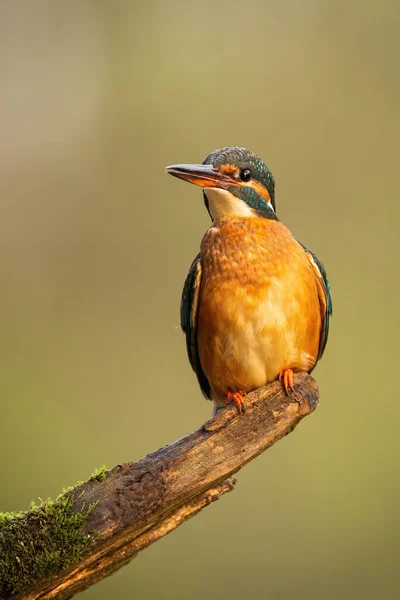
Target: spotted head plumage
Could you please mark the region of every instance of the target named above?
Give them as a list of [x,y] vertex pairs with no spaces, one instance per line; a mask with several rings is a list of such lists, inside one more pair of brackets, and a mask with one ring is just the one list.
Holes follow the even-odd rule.
[[[225,172],[231,170],[233,174],[243,182],[246,183],[253,181],[257,182],[267,190],[271,205],[274,211],[276,211],[275,200],[275,181],[271,172],[260,157],[243,147],[226,147],[215,151],[207,155],[203,162],[204,165],[210,165]],[[242,186],[233,192],[239,193],[247,188]],[[250,186],[246,189],[254,189]]]
[[276,219],[275,208],[275,184],[273,175],[266,165],[257,155],[242,147],[226,147],[212,152],[206,157],[201,165],[174,165],[167,168],[167,172],[182,179],[203,187],[205,204],[212,218],[230,215],[250,216],[255,214],[267,218]]

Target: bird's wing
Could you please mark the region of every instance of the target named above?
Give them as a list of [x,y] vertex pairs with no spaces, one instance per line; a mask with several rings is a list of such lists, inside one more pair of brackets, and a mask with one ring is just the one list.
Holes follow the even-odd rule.
[[210,386],[208,381],[201,366],[198,348],[197,335],[197,313],[200,287],[202,271],[200,259],[200,255],[198,255],[193,262],[186,278],[182,294],[180,315],[181,327],[186,336],[186,341],[187,351],[190,363],[197,376],[197,378],[203,394],[207,399],[210,399]]
[[302,245],[307,255],[311,265],[316,275],[320,308],[321,312],[322,322],[318,354],[317,361],[322,357],[328,337],[330,316],[332,315],[332,301],[331,297],[330,286],[324,266],[314,253]]

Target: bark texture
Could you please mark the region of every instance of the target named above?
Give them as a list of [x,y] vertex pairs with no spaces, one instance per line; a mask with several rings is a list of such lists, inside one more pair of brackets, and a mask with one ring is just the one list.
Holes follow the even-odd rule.
[[[33,600],[66,599],[109,575],[131,560],[138,552],[168,533],[234,487],[233,475],[248,462],[293,430],[302,418],[312,412],[318,404],[318,387],[312,376],[303,373],[295,375],[295,395],[287,398],[279,381],[254,391],[245,398],[246,413],[238,415],[235,406],[227,408],[192,434],[162,448],[138,461],[114,467],[103,481],[89,481],[70,492],[74,497],[73,510],[78,511],[83,507],[96,503],[85,525],[87,534],[93,536],[90,552],[81,561],[66,572],[55,573],[51,580],[41,583],[17,598]],[[7,597],[0,594],[0,600]]]

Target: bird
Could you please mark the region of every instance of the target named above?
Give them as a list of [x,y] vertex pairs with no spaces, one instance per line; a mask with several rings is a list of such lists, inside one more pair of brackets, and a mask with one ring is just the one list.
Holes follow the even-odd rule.
[[202,164],[177,164],[166,167],[166,173],[203,188],[204,203],[212,221],[200,244],[200,251],[192,263],[185,281],[181,298],[180,323],[185,336],[188,356],[204,397],[214,402],[214,414],[233,401],[239,413],[245,410],[244,398],[246,394],[277,379],[281,380],[287,396],[295,391],[293,372],[311,372],[323,354],[327,342],[332,306],[330,286],[324,266],[314,253],[299,242],[277,216],[275,200],[275,180],[270,170],[259,156],[242,147],[225,147],[209,153]]

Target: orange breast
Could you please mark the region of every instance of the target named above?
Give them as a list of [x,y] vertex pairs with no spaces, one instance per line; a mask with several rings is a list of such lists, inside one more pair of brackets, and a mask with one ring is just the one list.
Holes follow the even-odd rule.
[[321,316],[316,277],[305,252],[282,223],[277,221],[254,217],[221,221],[218,226],[210,228],[203,239],[201,248],[202,277],[198,313],[198,341],[201,364],[211,386],[213,399],[220,404],[224,404],[226,391],[249,391],[275,379],[281,370],[288,368],[309,371],[317,360],[321,323]]

